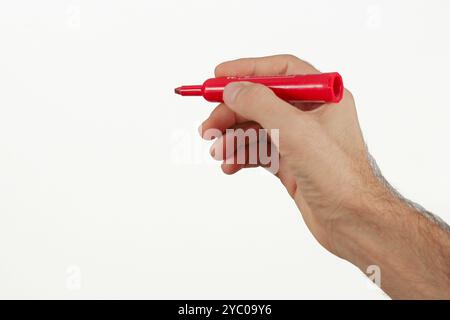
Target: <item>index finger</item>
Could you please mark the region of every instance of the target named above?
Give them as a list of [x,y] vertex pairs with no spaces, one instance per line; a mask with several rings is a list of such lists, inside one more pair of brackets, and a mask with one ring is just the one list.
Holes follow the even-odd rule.
[[276,55],[271,56],[252,58],[243,58],[222,63],[215,68],[215,77],[230,76],[249,76],[272,75],[304,74],[316,74],[321,72],[315,68],[310,64],[292,55]]

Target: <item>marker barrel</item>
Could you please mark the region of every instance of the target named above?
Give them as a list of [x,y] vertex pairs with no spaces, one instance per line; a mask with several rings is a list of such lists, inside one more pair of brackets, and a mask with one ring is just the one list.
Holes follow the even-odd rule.
[[337,103],[342,99],[344,87],[342,78],[338,72],[329,73],[300,75],[276,76],[256,76],[234,77],[226,77],[212,78],[205,81],[203,85],[187,86],[182,86],[174,90],[176,93],[185,96],[203,96],[207,101],[214,102],[223,102],[223,91],[225,86],[232,82],[241,81],[245,81],[262,84],[268,87],[280,98],[291,103],[300,102]]

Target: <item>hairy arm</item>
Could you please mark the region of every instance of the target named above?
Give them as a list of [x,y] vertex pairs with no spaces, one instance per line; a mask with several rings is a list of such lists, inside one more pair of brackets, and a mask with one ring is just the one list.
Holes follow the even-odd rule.
[[441,220],[416,204],[404,198],[386,182],[374,164],[374,172],[380,183],[364,194],[362,198],[342,221],[336,223],[333,236],[336,254],[358,266],[365,273],[371,266],[378,266],[380,271],[381,288],[394,299],[450,299],[450,228]]

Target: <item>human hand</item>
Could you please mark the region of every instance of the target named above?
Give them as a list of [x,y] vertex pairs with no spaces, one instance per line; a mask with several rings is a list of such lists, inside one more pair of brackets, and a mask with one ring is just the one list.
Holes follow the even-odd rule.
[[[378,185],[378,181],[373,174],[359,125],[353,98],[349,91],[345,90],[343,100],[338,104],[330,104],[316,105],[311,111],[311,105],[303,104],[295,107],[276,97],[270,89],[261,85],[241,82],[228,85],[224,92],[224,103],[219,105],[203,123],[200,130],[203,137],[210,138],[206,131],[213,129],[225,133],[215,141],[211,149],[214,158],[223,161],[222,170],[228,174],[233,174],[243,168],[254,167],[256,163],[228,161],[235,158],[237,150],[245,148],[247,154],[257,147],[258,141],[250,141],[243,145],[236,143],[230,148],[226,148],[234,134],[225,131],[230,128],[241,128],[245,131],[261,128],[270,129],[279,129],[279,139],[274,147],[279,154],[279,169],[276,173],[299,208],[306,223],[319,242],[327,249],[337,254],[332,237],[337,220],[344,219],[351,209],[357,205],[355,202],[366,189]],[[220,64],[215,71],[215,76],[231,76],[307,74],[320,72],[307,63],[291,55],[279,55],[269,57],[240,59]]]

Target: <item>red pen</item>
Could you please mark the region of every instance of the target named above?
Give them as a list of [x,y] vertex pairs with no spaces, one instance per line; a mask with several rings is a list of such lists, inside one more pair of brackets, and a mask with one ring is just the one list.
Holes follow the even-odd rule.
[[175,93],[185,96],[203,96],[207,101],[214,102],[223,102],[223,91],[225,86],[231,82],[242,81],[252,82],[262,84],[270,88],[280,98],[291,103],[302,102],[337,103],[342,99],[344,86],[342,78],[338,72],[329,73],[300,75],[274,76],[255,76],[233,77],[226,77],[212,78],[207,80],[201,85],[192,85],[182,86],[175,89]]

